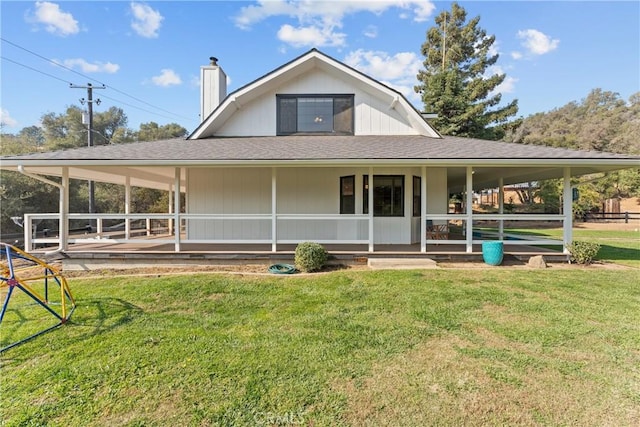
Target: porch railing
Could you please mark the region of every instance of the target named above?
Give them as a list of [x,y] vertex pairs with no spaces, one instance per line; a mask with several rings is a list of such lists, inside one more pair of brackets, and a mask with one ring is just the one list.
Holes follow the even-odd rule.
[[[272,214],[264,214],[168,214],[80,214],[74,213],[67,216],[69,233],[67,242],[71,244],[99,242],[105,244],[132,243],[153,245],[183,243],[226,244],[293,244],[305,241],[313,241],[326,244],[334,243],[343,244],[367,244],[369,240],[369,215],[309,214],[276,214],[276,239],[273,239]],[[37,245],[51,246],[60,244],[59,230],[43,235],[34,231],[34,223],[47,220],[59,222],[59,214],[54,213],[24,214],[24,246],[27,251],[34,250]],[[180,234],[175,236],[175,222],[177,216],[180,226]],[[188,232],[189,226],[200,233]],[[205,237],[189,237],[189,233],[193,236],[197,234]]]
[[[484,241],[489,240],[502,240],[507,241],[511,245],[546,246],[563,245],[563,241],[557,239],[543,238],[533,235],[507,233],[499,225],[500,221],[521,222],[533,222],[537,223],[546,222],[558,222],[560,227],[563,228],[565,219],[564,215],[558,214],[473,214],[471,218],[472,222],[488,221],[496,222],[498,227],[498,231],[488,231],[476,225],[472,226],[472,244],[480,244]],[[461,223],[459,225],[463,239],[449,238],[445,240],[441,240],[427,239],[426,243],[431,244],[458,245],[468,243],[467,234],[469,218],[466,214],[448,214],[436,215],[427,215],[427,220],[436,223]]]
[[[68,227],[70,231],[67,242],[71,244],[100,242],[105,243],[130,243],[155,245],[180,243],[241,244],[295,244],[304,241],[313,241],[324,244],[370,244],[369,227],[370,216],[366,215],[316,214],[277,214],[274,228],[272,214],[153,214],[74,214],[68,214]],[[448,214],[430,215],[425,218],[434,223],[458,224],[461,238],[452,233],[446,240],[427,239],[426,244],[450,245],[479,244],[486,240],[505,240],[511,245],[563,245],[563,240],[540,238],[534,235],[508,234],[501,226],[495,231],[482,230],[474,223],[470,228],[468,222],[490,221],[499,224],[506,221],[522,222],[557,222],[564,228],[565,215],[543,214],[474,214],[470,217],[466,214]],[[47,220],[59,221],[59,214],[55,213],[24,214],[24,246],[27,251],[34,250],[37,245],[51,246],[60,244],[60,236],[35,234],[33,226],[36,222]],[[201,233],[188,232],[189,227],[196,228],[201,224],[206,230]],[[176,217],[178,221],[180,233],[176,237],[175,228]],[[471,240],[467,233],[468,228],[472,230]]]

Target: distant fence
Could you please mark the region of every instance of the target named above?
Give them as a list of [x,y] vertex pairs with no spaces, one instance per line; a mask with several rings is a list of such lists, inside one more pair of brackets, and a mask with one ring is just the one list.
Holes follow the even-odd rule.
[[631,220],[640,220],[640,212],[631,212],[611,213],[591,212],[584,215],[582,219],[586,222],[609,221],[619,221],[624,220],[625,223],[627,223]]

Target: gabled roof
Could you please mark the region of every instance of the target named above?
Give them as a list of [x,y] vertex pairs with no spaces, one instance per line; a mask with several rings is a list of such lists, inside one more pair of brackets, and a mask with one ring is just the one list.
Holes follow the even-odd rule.
[[385,99],[391,107],[402,112],[407,119],[419,134],[436,138],[441,136],[426,122],[419,111],[398,91],[321,52],[314,48],[304,54],[250,83],[229,94],[222,102],[195,130],[187,139],[199,139],[215,136],[217,129],[244,105],[286,82],[314,69],[318,69],[336,76],[340,79],[349,79],[353,85],[380,98]]

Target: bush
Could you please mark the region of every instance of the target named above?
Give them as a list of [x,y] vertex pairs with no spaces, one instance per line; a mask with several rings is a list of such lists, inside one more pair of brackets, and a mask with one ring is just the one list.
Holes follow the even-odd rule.
[[591,264],[600,249],[600,244],[592,242],[574,241],[566,246],[571,255],[571,260],[577,263],[586,265]]
[[328,253],[322,245],[314,242],[304,242],[297,245],[295,252],[295,267],[304,272],[309,272],[321,269],[327,261],[328,257]]

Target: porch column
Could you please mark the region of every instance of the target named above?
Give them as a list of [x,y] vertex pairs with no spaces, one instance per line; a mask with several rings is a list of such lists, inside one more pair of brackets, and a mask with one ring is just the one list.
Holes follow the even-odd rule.
[[368,200],[369,228],[368,226],[369,239],[368,252],[373,253],[374,251],[374,214],[373,209],[374,205],[373,200],[373,190],[374,184],[373,179],[373,167],[369,167],[368,176]]
[[467,166],[466,169],[466,231],[466,253],[473,253],[473,214],[472,210],[473,200],[473,166]]
[[271,194],[272,198],[271,203],[271,213],[272,217],[271,232],[272,239],[271,250],[273,252],[277,252],[277,168],[272,166],[271,171]]
[[568,254],[569,252],[566,245],[572,242],[573,213],[572,209],[573,205],[571,182],[571,175],[569,166],[563,169],[563,214],[564,218],[563,225],[563,253]]
[[[168,193],[168,213],[171,214],[173,213],[173,188],[171,184],[169,184]],[[173,219],[169,218],[168,221],[168,232],[170,236],[171,234],[172,236],[174,227],[173,226]]]
[[[500,215],[504,214],[504,178],[500,176],[499,181],[499,197],[498,201],[499,207],[499,213]],[[503,241],[504,237],[504,222],[501,218],[498,222],[499,230],[499,240]]]
[[60,189],[59,210],[60,214],[59,221],[59,250],[64,251],[68,250],[69,227],[68,223],[69,205],[69,171],[68,167],[62,167],[62,176]]
[[174,218],[175,240],[175,252],[180,252],[181,248],[180,241],[181,228],[180,219],[180,206],[181,172],[181,168],[177,167],[179,168],[175,168],[174,185],[174,189],[175,193],[174,198]]
[[427,197],[426,166],[422,166],[421,169],[421,217],[420,221],[421,245],[420,253],[426,253],[426,232],[427,234],[426,226],[427,204]]
[[130,239],[131,230],[130,226],[131,226],[129,217],[128,216],[130,213],[131,196],[131,192],[130,177],[126,175],[125,180],[125,202],[124,206],[125,214],[125,240]]

